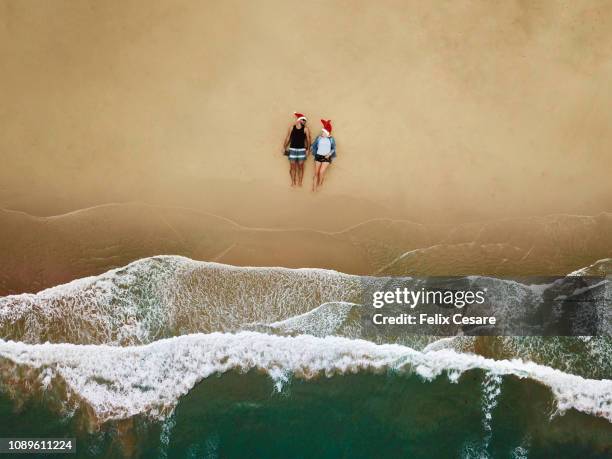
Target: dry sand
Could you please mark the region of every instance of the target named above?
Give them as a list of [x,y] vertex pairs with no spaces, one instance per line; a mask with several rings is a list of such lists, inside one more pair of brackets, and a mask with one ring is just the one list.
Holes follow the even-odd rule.
[[[5,71],[0,72],[0,152],[0,207],[23,210],[36,215],[53,215],[104,203],[134,201],[199,209],[228,217],[244,225],[334,230],[375,217],[393,217],[425,222],[444,222],[563,213],[594,214],[611,209],[612,131],[609,126],[612,112],[612,11],[607,1],[519,1],[495,2],[464,0],[449,2],[395,1],[161,1],[157,0],[112,2],[57,0],[50,2],[0,0],[0,54]],[[340,155],[319,195],[288,188],[287,162],[279,152],[293,109],[309,114],[314,130],[320,117],[332,118]]]
[[[389,1],[133,1],[112,2],[56,0],[49,2],[0,0],[0,56],[7,71],[0,72],[0,210],[0,228],[0,294],[34,291],[160,253],[241,265],[331,268],[350,273],[394,275],[417,274],[563,274],[612,255],[611,219],[612,113],[612,11],[604,1],[492,2],[467,0],[449,2]],[[308,192],[312,164],[309,160],[303,189],[290,189],[287,163],[280,146],[295,109],[308,114],[314,134],[320,117],[332,118],[339,152],[321,192]]]

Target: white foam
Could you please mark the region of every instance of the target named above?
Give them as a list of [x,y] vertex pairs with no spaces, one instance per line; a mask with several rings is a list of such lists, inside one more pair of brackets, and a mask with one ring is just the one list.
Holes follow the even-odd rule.
[[183,395],[187,394],[199,381],[213,374],[235,370],[243,372],[257,370],[265,372],[281,386],[289,373],[292,377],[307,379],[321,375],[328,376],[362,371],[383,372],[389,370],[415,372],[428,380],[446,372],[455,381],[461,373],[471,369],[481,369],[495,375],[514,375],[520,378],[528,378],[548,386],[556,398],[559,414],[571,408],[612,421],[612,381],[587,379],[537,364],[513,360],[498,361],[448,350],[421,352],[395,344],[377,345],[372,342],[335,337],[318,338],[310,336],[284,337],[251,332],[242,332],[237,334],[218,333],[185,335],[140,346],[118,347],[105,345],[35,344],[0,341],[0,360],[0,369],[5,378],[4,384],[15,383],[24,384],[23,378],[10,380],[11,363],[19,368],[34,370],[20,373],[32,375],[28,387],[48,388],[59,380],[66,384],[68,392],[88,405],[98,421],[122,419],[141,414],[160,420],[170,413]]
[[[246,324],[275,322],[270,327],[323,337],[334,332],[334,327],[340,327],[348,312],[342,302],[360,302],[367,283],[377,279],[349,275],[322,269],[306,269],[238,267],[210,262],[195,261],[181,256],[158,256],[142,259],[100,275],[81,279],[32,294],[13,295],[0,298],[0,337],[31,343],[39,343],[47,341],[86,344],[136,345],[179,334],[236,331]],[[487,297],[494,315],[505,318],[501,326],[508,326],[507,334],[514,334],[512,325],[529,313],[542,299],[543,292],[549,285],[524,285],[516,281],[469,275],[473,288],[488,287]],[[601,325],[605,332],[612,316],[610,308],[603,308]],[[356,330],[350,337],[356,337],[360,333]],[[335,306],[325,304],[335,302]]]
[[329,302],[323,304],[312,310],[302,314],[280,321],[273,322],[268,324],[264,323],[249,324],[253,326],[262,326],[278,332],[292,334],[304,334],[321,337],[332,335],[337,333],[339,328],[343,325],[349,316],[350,312],[355,308],[361,308],[362,306],[354,303],[346,302]]
[[357,296],[360,286],[358,277],[321,269],[304,269],[237,267],[209,262],[201,262],[178,256],[158,256],[139,260],[121,268],[111,270],[98,276],[84,278],[32,294],[12,295],[0,298],[0,337],[31,343],[39,343],[47,341],[92,344],[134,345],[147,343],[160,338],[181,334],[218,331],[234,331],[244,323],[280,320],[300,314],[319,306],[322,302],[353,299]]
[[502,378],[499,374],[488,374],[484,379],[482,385],[482,410],[483,418],[482,422],[484,431],[484,437],[482,447],[483,451],[488,451],[488,450],[493,433],[492,428],[493,412],[498,403],[501,392]]
[[612,258],[604,258],[597,261],[586,267],[581,268],[570,273],[566,276],[579,276],[600,275],[604,274],[608,275],[610,273],[609,268],[612,263]]

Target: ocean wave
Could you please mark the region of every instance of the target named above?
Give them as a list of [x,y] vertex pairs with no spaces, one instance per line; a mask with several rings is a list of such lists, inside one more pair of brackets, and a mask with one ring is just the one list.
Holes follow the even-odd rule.
[[[305,269],[242,267],[197,261],[179,256],[158,256],[142,259],[100,275],[77,280],[33,294],[12,295],[0,298],[0,338],[32,343],[57,342],[124,345],[143,344],[163,338],[185,334],[252,329],[252,324],[259,324],[273,331],[291,330],[324,337],[333,330],[342,336],[373,338],[360,333],[358,304],[365,305],[372,292],[401,286],[416,290],[439,287],[435,278],[428,279],[357,276],[321,269]],[[478,304],[470,307],[470,314],[491,313],[504,318],[503,323],[514,327],[540,307],[545,296],[563,299],[575,294],[584,284],[573,275],[557,283],[528,285],[517,281],[480,276],[457,278],[456,287],[487,290],[487,309],[480,312]],[[608,304],[612,299],[610,281],[604,278],[592,287],[598,304]],[[610,334],[612,318],[610,308],[596,310],[601,317],[598,323],[602,333]],[[542,314],[555,316],[550,301],[543,306]],[[350,327],[346,316],[349,312],[352,318]],[[430,335],[437,335],[436,330],[432,329]],[[354,305],[346,309],[348,302]]]
[[292,378],[306,379],[360,372],[384,372],[389,371],[415,373],[429,381],[444,373],[455,383],[466,370],[478,369],[497,376],[511,375],[520,378],[528,378],[549,387],[556,400],[558,414],[573,409],[612,421],[612,381],[588,379],[533,363],[516,360],[495,360],[445,349],[436,351],[422,352],[395,344],[378,345],[371,342],[337,337],[318,338],[311,336],[283,337],[251,332],[242,332],[235,334],[220,333],[185,335],[140,346],[120,347],[103,345],[39,344],[0,341],[0,380],[3,391],[17,399],[51,393],[62,400],[64,410],[73,410],[79,407],[91,415],[94,424],[141,415],[153,419],[163,419],[170,414],[180,399],[204,378],[230,371],[247,372],[251,370],[262,371],[269,375],[279,390]]
[[321,269],[252,268],[197,261],[178,256],[157,256],[139,260],[121,268],[111,270],[101,275],[81,279],[33,294],[12,295],[0,298],[0,337],[29,343],[56,342],[125,345],[149,343],[157,339],[189,333],[236,330],[245,323],[281,320],[309,311],[328,301],[357,301],[361,292],[359,277]]
[[331,302],[325,303],[310,311],[284,320],[267,323],[260,323],[246,324],[242,329],[287,335],[298,335],[305,334],[320,337],[324,337],[333,335],[354,338],[364,338],[361,323],[361,315],[362,305],[346,302]]
[[598,260],[592,264],[586,267],[579,269],[568,274],[568,276],[599,276],[603,277],[612,275],[612,258],[606,258],[604,259]]
[[[310,335],[317,337],[337,336],[355,339],[364,339],[378,344],[395,343],[418,350],[450,350],[481,355],[497,360],[520,358],[588,378],[609,378],[612,374],[611,308],[603,307],[602,336],[588,337],[482,337],[462,336],[442,339],[434,333],[418,335],[402,328],[397,333],[364,326],[364,292],[389,286],[393,282],[408,282],[419,288],[420,279],[355,276],[322,269],[246,268],[192,260],[178,256],[158,256],[141,260],[98,276],[81,279],[33,294],[14,295],[0,298],[0,338],[32,344],[44,342],[122,346],[145,344],[169,337],[199,333],[252,331],[283,336]],[[496,314],[506,319],[527,314],[539,304],[543,295],[555,288],[571,293],[580,282],[574,274],[559,286],[546,284],[526,285],[516,281],[476,276],[464,278],[474,286],[488,289]],[[610,305],[612,290],[607,280],[603,305]],[[594,265],[598,273],[607,266],[606,259]]]

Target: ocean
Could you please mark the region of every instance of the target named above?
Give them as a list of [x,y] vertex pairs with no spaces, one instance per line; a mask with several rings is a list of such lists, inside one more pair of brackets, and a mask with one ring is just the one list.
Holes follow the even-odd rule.
[[[411,457],[603,458],[612,456],[612,346],[607,302],[600,336],[527,337],[370,335],[359,323],[363,285],[376,279],[319,269],[247,268],[191,260],[180,256],[160,256],[142,259],[100,275],[77,280],[33,294],[10,295],[0,298],[0,430],[4,437],[75,437],[78,457],[210,458]],[[511,282],[508,300],[527,306],[547,288]],[[572,276],[603,274],[603,297],[609,301],[609,260],[602,260]]]

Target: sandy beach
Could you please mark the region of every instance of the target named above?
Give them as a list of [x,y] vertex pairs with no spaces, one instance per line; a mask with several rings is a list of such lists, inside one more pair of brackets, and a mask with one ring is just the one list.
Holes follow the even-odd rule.
[[[144,9],[137,0],[115,5],[58,1],[46,5],[4,2],[0,47],[10,71],[0,74],[3,166],[0,170],[1,241],[3,246],[2,293],[32,291],[162,253],[240,265],[332,268],[354,274],[373,274],[385,269],[421,274],[562,274],[611,256],[608,213],[612,209],[610,133],[607,129],[611,108],[609,51],[612,35],[604,26],[608,11],[592,2],[576,2],[562,10],[551,1],[529,6],[511,3],[500,7],[467,0],[437,8],[420,3],[312,2],[148,2]],[[319,117],[332,118],[339,153],[318,193],[309,192],[313,161],[307,160],[304,187],[290,188],[287,159],[281,154],[282,142],[295,110],[306,113],[313,136],[320,131]],[[341,232],[359,226],[366,229],[356,239]],[[404,229],[388,232],[385,221]]]
[[[612,9],[608,0],[419,1],[169,0],[0,0],[0,311],[0,453],[5,452],[9,437],[71,440],[75,458],[398,458],[589,458],[610,457],[612,424],[612,190],[610,179],[612,168]],[[313,159],[306,162],[303,187],[290,187],[289,162],[281,150],[295,112],[305,113],[313,137],[321,131],[320,119],[332,120],[337,155],[319,191],[310,192]]]
[[[564,213],[591,215],[612,209],[609,173],[612,168],[610,121],[612,107],[610,11],[604,2],[580,1],[561,7],[554,1],[497,5],[465,0],[437,6],[421,2],[346,2],[242,1],[213,2],[165,1],[108,3],[59,1],[42,4],[1,1],[0,53],[8,70],[0,75],[3,165],[0,169],[0,206],[40,216],[56,215],[101,204],[132,201],[196,209],[224,216],[250,227],[302,227],[331,231],[375,217],[449,223]],[[287,162],[281,154],[282,141],[295,109],[309,115],[313,132],[320,130],[319,117],[333,119],[339,155],[320,194],[290,189]],[[305,174],[309,181],[313,166],[309,161]]]

